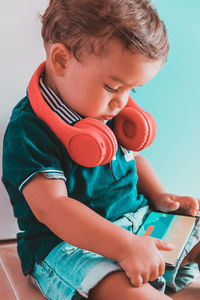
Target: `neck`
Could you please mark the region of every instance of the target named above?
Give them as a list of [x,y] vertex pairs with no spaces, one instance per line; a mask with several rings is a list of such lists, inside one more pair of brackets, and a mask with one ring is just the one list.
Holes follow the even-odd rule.
[[56,87],[55,82],[53,75],[53,72],[52,71],[49,63],[47,59],[45,66],[44,77],[44,83],[59,97],[60,97],[59,93]]

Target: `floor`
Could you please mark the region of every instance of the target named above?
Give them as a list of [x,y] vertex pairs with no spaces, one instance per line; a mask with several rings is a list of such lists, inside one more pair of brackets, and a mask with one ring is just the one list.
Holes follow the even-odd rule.
[[[5,300],[42,300],[47,299],[42,296],[40,292],[33,286],[28,277],[24,277],[21,271],[20,267],[20,263],[17,255],[16,246],[16,241],[9,241],[5,242],[0,242],[0,279],[1,277],[0,286],[0,299]],[[186,288],[178,293],[169,295],[174,299],[179,300],[200,300],[200,276],[198,279]]]
[[42,296],[38,289],[30,282],[30,278],[23,276],[20,266],[20,263],[17,255],[16,246],[16,241],[9,241],[5,242],[0,242],[0,279],[1,277],[0,286],[0,299],[3,300],[42,300],[47,299]]

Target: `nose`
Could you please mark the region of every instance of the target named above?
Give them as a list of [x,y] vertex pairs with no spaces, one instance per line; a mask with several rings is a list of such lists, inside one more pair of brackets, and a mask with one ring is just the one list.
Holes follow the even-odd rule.
[[110,109],[115,110],[115,109],[120,110],[127,104],[128,100],[129,94],[125,93],[127,94],[119,95],[114,95],[110,101],[109,104]]

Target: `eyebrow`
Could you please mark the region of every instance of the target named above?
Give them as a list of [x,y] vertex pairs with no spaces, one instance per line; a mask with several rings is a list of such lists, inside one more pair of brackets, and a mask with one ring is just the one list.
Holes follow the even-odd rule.
[[118,82],[124,85],[128,85],[126,86],[130,85],[128,84],[121,79],[117,77],[113,76],[107,76],[114,81]]
[[[126,86],[132,86],[132,85],[127,83],[121,79],[117,77],[110,75],[112,76],[108,75],[110,76],[106,76],[111,79],[112,79],[112,80],[120,83]],[[145,84],[140,84],[142,85],[138,85],[137,87],[141,87]]]

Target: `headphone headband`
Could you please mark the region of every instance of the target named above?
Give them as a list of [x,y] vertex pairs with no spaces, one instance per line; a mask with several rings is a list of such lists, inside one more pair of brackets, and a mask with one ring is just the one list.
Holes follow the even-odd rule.
[[114,119],[114,133],[109,127],[99,120],[87,117],[79,121],[72,126],[68,124],[64,121],[51,109],[42,96],[39,85],[39,79],[45,68],[45,62],[43,62],[35,72],[29,83],[28,92],[29,100],[33,110],[38,117],[49,127],[63,144],[71,158],[77,163],[86,167],[94,167],[98,165],[106,164],[112,160],[117,150],[117,141],[128,150],[139,151],[150,145],[155,137],[156,129],[156,125],[152,116],[143,110],[129,97],[128,103]]

